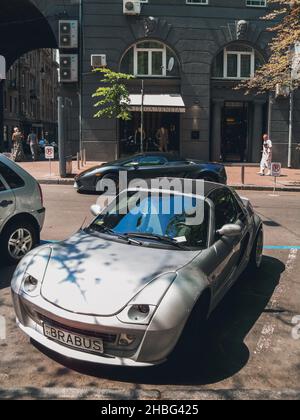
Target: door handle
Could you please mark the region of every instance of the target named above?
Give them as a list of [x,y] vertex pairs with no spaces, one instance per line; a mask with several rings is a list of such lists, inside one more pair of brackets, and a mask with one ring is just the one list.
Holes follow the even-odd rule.
[[5,200],[1,202],[0,203],[0,207],[6,208],[7,207],[13,204],[13,201],[9,201]]

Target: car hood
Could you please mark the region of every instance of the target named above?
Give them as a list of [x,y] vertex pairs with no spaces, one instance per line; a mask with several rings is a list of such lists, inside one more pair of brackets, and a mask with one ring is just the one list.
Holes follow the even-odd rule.
[[106,316],[117,314],[148,284],[165,273],[175,272],[190,262],[200,252],[158,249],[134,246],[104,239],[90,235],[84,232],[80,232],[68,240],[51,246],[52,252],[42,285],[41,294],[47,301],[63,309],[71,312],[89,315]]

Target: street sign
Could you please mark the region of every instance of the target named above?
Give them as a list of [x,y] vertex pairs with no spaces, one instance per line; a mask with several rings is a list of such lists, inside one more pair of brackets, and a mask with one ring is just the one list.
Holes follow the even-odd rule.
[[45,158],[50,160],[55,158],[55,154],[54,147],[50,146],[46,146],[45,149]]
[[6,79],[6,61],[4,57],[0,55],[0,80],[2,80]]
[[55,158],[55,150],[53,146],[45,146],[45,158],[48,159],[49,163],[49,175],[51,178],[52,174],[51,161],[52,160]]
[[282,164],[280,163],[275,163],[275,162],[271,164],[271,175],[274,177],[279,177],[281,176]]
[[272,162],[271,167],[271,176],[275,177],[274,178],[274,185],[273,194],[270,195],[273,197],[279,197],[279,194],[276,194],[277,182],[277,178],[281,176],[282,164],[277,162]]

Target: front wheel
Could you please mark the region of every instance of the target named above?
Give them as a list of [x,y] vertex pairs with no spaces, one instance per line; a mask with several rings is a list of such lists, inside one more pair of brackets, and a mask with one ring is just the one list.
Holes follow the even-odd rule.
[[263,230],[261,227],[260,229],[255,240],[251,255],[249,265],[251,269],[257,270],[261,267],[263,259],[263,255],[264,235]]
[[36,231],[34,227],[29,223],[14,223],[6,228],[3,233],[1,238],[0,249],[5,261],[6,261],[10,264],[16,264],[29,252],[36,246],[38,241]]

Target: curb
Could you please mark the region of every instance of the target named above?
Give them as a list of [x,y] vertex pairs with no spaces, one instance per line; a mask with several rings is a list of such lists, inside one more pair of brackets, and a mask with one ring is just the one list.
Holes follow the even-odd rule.
[[74,179],[42,179],[36,178],[37,182],[42,185],[74,185]]
[[[261,186],[251,185],[233,184],[235,185],[230,185],[228,186],[237,190],[254,191],[271,191],[271,192],[275,189],[271,186]],[[37,177],[37,181],[42,185],[74,185],[74,179],[38,179]],[[300,187],[292,187],[286,186],[288,187],[277,187],[276,190],[278,192],[300,192]]]
[[[234,185],[230,185],[228,186],[237,190],[259,191],[268,191],[272,192],[274,191],[274,187],[270,186],[265,186],[249,185],[245,185],[238,184]],[[290,186],[282,187],[278,187],[277,185],[276,190],[276,192],[300,192],[300,187],[288,187]]]

